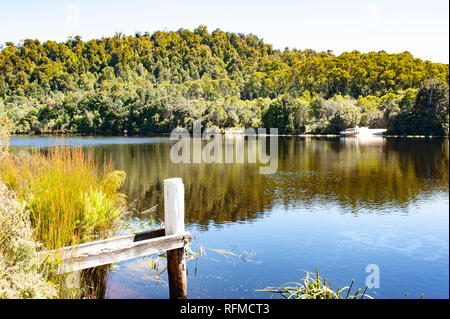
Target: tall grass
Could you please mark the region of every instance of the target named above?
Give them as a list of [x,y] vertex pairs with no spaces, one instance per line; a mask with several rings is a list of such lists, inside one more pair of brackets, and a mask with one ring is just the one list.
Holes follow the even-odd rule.
[[34,231],[34,239],[42,244],[44,249],[53,249],[110,236],[118,228],[121,218],[125,211],[125,199],[120,190],[125,178],[125,173],[121,171],[115,171],[111,162],[106,162],[102,165],[95,161],[91,153],[86,153],[79,147],[67,147],[62,139],[56,147],[48,149],[34,149],[29,156],[17,158],[10,154],[5,156],[0,167],[0,178],[7,187],[15,191],[19,200],[23,200],[26,204],[26,208],[30,211],[30,216]]

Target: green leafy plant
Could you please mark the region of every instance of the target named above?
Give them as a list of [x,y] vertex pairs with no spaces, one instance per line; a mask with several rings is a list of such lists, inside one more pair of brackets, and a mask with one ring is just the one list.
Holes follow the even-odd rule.
[[306,276],[299,281],[287,283],[279,287],[268,287],[259,291],[275,293],[280,294],[283,298],[292,299],[359,299],[368,298],[372,299],[370,296],[366,295],[367,287],[361,294],[361,289],[357,289],[355,293],[350,293],[354,282],[352,279],[350,286],[341,288],[334,290],[329,279],[321,278],[317,267],[315,273],[307,272]]

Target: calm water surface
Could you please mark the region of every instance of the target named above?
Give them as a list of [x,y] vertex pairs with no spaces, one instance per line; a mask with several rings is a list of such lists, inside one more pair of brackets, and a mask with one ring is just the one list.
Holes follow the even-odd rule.
[[[380,288],[368,289],[368,294],[376,298],[403,298],[406,292],[409,298],[417,298],[423,293],[425,298],[449,298],[449,143],[447,139],[376,138],[368,140],[329,138],[279,137],[279,160],[277,173],[272,175],[259,175],[259,164],[173,164],[168,155],[173,142],[166,137],[137,138],[115,137],[65,138],[70,144],[80,144],[100,158],[107,156],[115,162],[116,168],[127,172],[126,192],[129,200],[138,212],[158,205],[157,211],[150,214],[135,214],[127,218],[134,225],[146,224],[152,219],[163,219],[163,180],[172,177],[182,177],[186,190],[186,216],[187,228],[195,237],[191,249],[197,252],[202,245],[205,254],[188,262],[188,298],[278,298],[278,296],[255,290],[298,280],[317,267],[323,276],[331,279],[335,287],[349,285],[354,278],[356,287],[365,287],[366,265],[377,264],[380,270]],[[168,298],[167,274],[163,272],[158,278],[151,267],[156,255],[120,263],[108,276],[105,298]],[[13,137],[11,143],[13,150],[19,152],[31,147],[54,145],[54,139],[46,137]],[[160,271],[165,268],[165,258],[159,258]],[[232,254],[223,254],[216,250],[225,250]]]

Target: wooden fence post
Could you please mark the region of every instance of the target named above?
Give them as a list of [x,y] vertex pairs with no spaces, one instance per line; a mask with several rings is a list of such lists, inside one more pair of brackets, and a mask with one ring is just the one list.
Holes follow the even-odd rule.
[[[181,178],[172,178],[164,180],[164,219],[165,235],[172,235],[184,233],[184,186]],[[167,264],[169,283],[170,299],[185,299],[187,296],[187,291],[186,268],[184,247],[167,251]]]

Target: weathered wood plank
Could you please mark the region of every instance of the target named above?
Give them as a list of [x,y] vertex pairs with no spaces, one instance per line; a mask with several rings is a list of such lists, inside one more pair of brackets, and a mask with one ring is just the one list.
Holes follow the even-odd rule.
[[192,242],[192,238],[191,234],[187,232],[180,234],[165,236],[159,236],[164,233],[164,228],[156,231],[137,234],[108,239],[79,245],[75,246],[65,247],[59,250],[50,252],[56,254],[63,254],[62,261],[59,270],[60,274],[99,266],[127,260],[152,254],[159,253],[169,250],[181,248]]
[[160,237],[165,235],[165,231],[163,227],[162,229],[147,231],[139,233],[127,235],[90,242],[72,246],[68,246],[60,249],[51,251],[43,252],[40,254],[62,254],[66,260],[70,256],[74,257],[78,254],[83,254],[97,251],[102,249],[106,249],[113,248],[118,246],[129,245],[135,242],[144,240],[154,238]]

